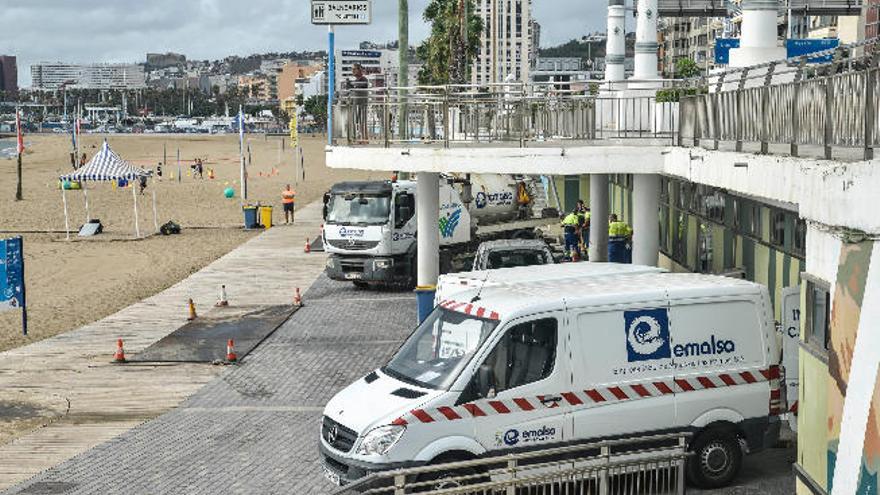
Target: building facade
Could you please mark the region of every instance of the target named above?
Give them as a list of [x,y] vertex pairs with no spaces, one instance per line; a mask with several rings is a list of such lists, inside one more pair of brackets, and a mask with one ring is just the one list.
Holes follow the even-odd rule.
[[344,88],[347,81],[351,80],[353,76],[353,67],[358,63],[363,69],[364,74],[369,81],[371,87],[397,86],[396,78],[399,71],[399,51],[395,49],[380,48],[374,49],[362,49],[341,49],[336,51],[335,78],[336,89]]
[[139,89],[146,88],[144,66],[135,64],[75,64],[53,63],[39,63],[31,66],[31,72],[33,88],[37,90],[55,90],[67,87],[82,89]]
[[535,47],[532,42],[533,28],[531,13],[531,0],[478,0],[476,4],[477,14],[482,20],[484,29],[481,34],[478,52],[471,68],[471,84],[498,83],[508,81],[528,82]]
[[11,92],[18,92],[18,83],[17,60],[15,56],[0,55],[0,91]]

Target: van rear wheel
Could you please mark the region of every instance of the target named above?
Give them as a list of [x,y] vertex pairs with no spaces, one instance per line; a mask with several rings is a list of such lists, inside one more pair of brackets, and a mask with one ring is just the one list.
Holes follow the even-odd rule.
[[726,486],[733,480],[740,470],[742,462],[742,451],[734,433],[724,429],[710,429],[698,435],[691,445],[693,456],[687,460],[687,476],[690,483],[702,488],[712,489]]

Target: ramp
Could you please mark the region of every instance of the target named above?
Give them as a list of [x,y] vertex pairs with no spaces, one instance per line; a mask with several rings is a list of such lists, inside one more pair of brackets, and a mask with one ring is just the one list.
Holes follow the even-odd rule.
[[261,342],[270,335],[300,308],[289,305],[283,306],[241,306],[214,308],[207,313],[192,321],[135,355],[128,358],[129,362],[183,362],[210,363],[216,360],[225,360],[227,339],[233,339],[237,356],[240,361]]

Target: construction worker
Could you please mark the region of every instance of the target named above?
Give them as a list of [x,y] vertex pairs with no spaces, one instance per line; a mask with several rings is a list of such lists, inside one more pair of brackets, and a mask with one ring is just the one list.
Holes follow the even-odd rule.
[[609,217],[609,222],[608,233],[609,237],[608,242],[608,261],[620,263],[631,263],[631,247],[630,243],[633,231],[631,227],[625,222],[619,220],[617,215],[612,213]]
[[578,214],[581,220],[580,239],[583,253],[586,254],[586,250],[589,245],[590,211],[588,207],[585,205],[584,201],[579,199],[577,203]]
[[291,188],[290,184],[286,184],[286,189],[282,191],[282,199],[283,207],[285,218],[285,224],[289,224],[294,222],[295,196],[295,191]]
[[565,216],[562,221],[562,225],[564,233],[564,248],[565,256],[573,261],[580,258],[581,253],[579,239],[581,224],[581,218],[576,207],[572,212]]

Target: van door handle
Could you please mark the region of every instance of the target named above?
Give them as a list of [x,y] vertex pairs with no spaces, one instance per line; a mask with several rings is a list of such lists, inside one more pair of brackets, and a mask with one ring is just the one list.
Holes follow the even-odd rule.
[[562,400],[562,396],[545,396],[540,399],[540,402],[545,405],[558,403]]

